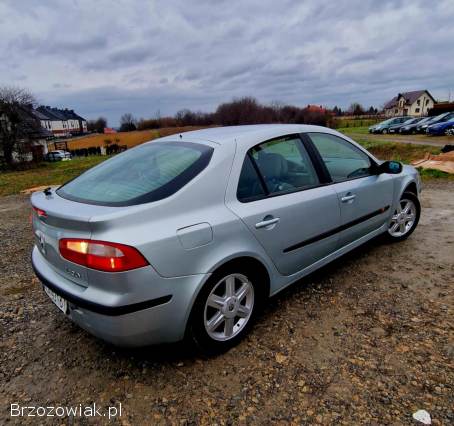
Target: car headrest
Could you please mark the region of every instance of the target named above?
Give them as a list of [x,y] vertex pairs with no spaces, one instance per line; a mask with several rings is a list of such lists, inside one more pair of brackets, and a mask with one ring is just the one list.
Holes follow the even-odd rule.
[[279,154],[273,153],[260,153],[257,160],[260,170],[263,174],[266,179],[280,178],[287,173],[288,165],[287,167],[287,162],[283,156]]

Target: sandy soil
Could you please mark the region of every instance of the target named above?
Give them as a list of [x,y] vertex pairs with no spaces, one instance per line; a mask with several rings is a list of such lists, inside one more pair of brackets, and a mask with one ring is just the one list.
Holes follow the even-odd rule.
[[[29,256],[32,244],[28,203],[25,197],[13,196],[0,198],[0,234],[3,252],[0,261],[0,423],[14,423],[73,424],[72,419],[10,417],[10,403],[17,403],[23,406],[70,406],[95,403],[102,407],[122,404],[122,416],[110,421],[121,424],[346,424],[414,424],[412,413],[423,408],[431,414],[434,424],[454,425],[454,187],[449,182],[426,185],[422,195],[423,213],[418,229],[406,242],[390,245],[376,240],[307,278],[273,299],[248,338],[230,352],[212,359],[200,358],[182,345],[156,347],[135,351],[114,348],[92,337],[64,318],[43,292],[30,267]],[[75,418],[75,424],[109,423],[106,418]]]

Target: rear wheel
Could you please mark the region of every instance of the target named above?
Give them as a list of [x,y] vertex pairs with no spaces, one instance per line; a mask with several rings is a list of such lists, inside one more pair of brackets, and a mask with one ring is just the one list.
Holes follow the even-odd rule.
[[199,349],[207,355],[223,352],[235,345],[248,333],[263,302],[263,289],[260,274],[254,273],[248,267],[240,266],[221,270],[213,274],[198,296],[191,314],[189,326],[189,336]]
[[399,202],[394,211],[388,226],[387,236],[390,241],[400,241],[408,238],[415,229],[419,221],[421,209],[419,201],[416,195],[410,192],[404,192]]

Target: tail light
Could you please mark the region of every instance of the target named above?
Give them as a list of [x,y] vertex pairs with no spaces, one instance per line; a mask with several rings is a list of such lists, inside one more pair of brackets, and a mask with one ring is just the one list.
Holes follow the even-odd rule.
[[45,218],[47,217],[47,213],[45,211],[34,206],[32,207],[35,212],[39,218]]
[[59,250],[62,257],[74,263],[94,269],[109,272],[119,272],[139,268],[149,264],[140,252],[133,247],[121,244],[109,242],[84,239],[74,239],[63,239],[59,240]]

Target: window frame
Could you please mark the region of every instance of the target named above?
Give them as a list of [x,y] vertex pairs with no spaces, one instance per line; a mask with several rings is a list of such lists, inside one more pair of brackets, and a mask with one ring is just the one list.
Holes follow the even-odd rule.
[[[318,156],[318,161],[322,163],[322,165],[330,179],[330,184],[336,184],[350,181],[360,179],[367,178],[371,176],[376,176],[379,166],[377,162],[370,156],[368,152],[355,145],[348,140],[340,136],[325,132],[308,132],[304,134],[309,140],[309,143],[313,146]],[[359,176],[343,179],[335,182],[328,170],[319,151],[312,140],[310,136],[312,134],[319,134],[332,136],[338,138],[343,141],[350,145],[353,149],[358,151],[364,154],[369,160],[371,164],[371,173],[367,175],[363,176]]]
[[[282,135],[259,142],[248,149],[243,159],[241,167],[239,172],[236,191],[236,199],[241,203],[247,203],[286,195],[304,191],[328,185],[333,183],[327,173],[326,167],[322,161],[318,158],[316,149],[304,133],[292,133]],[[319,182],[316,184],[301,188],[290,189],[275,193],[270,193],[267,187],[263,176],[252,154],[252,150],[264,144],[286,138],[298,139],[297,147],[301,155],[303,156],[302,150],[305,150],[311,164],[314,169]],[[249,158],[256,173],[264,194],[241,199],[238,196],[239,181],[247,156]]]
[[[243,159],[239,172],[235,195],[238,202],[243,203],[248,203],[309,190],[317,188],[370,177],[378,174],[379,163],[365,150],[357,146],[350,141],[338,135],[326,132],[304,132],[287,134],[268,139],[254,145],[248,149]],[[266,186],[263,176],[260,171],[256,162],[251,153],[254,148],[277,139],[287,138],[286,137],[298,138],[300,140],[299,149],[305,149],[319,180],[318,184],[307,187],[287,190],[277,193],[270,194]],[[310,137],[310,134],[318,134],[334,136],[349,144],[355,149],[361,152],[368,157],[371,163],[371,173],[365,176],[358,176],[338,181],[334,181],[326,166],[320,153]],[[238,199],[238,193],[239,179],[244,166],[245,161],[248,156],[256,173],[264,194],[242,199]]]

